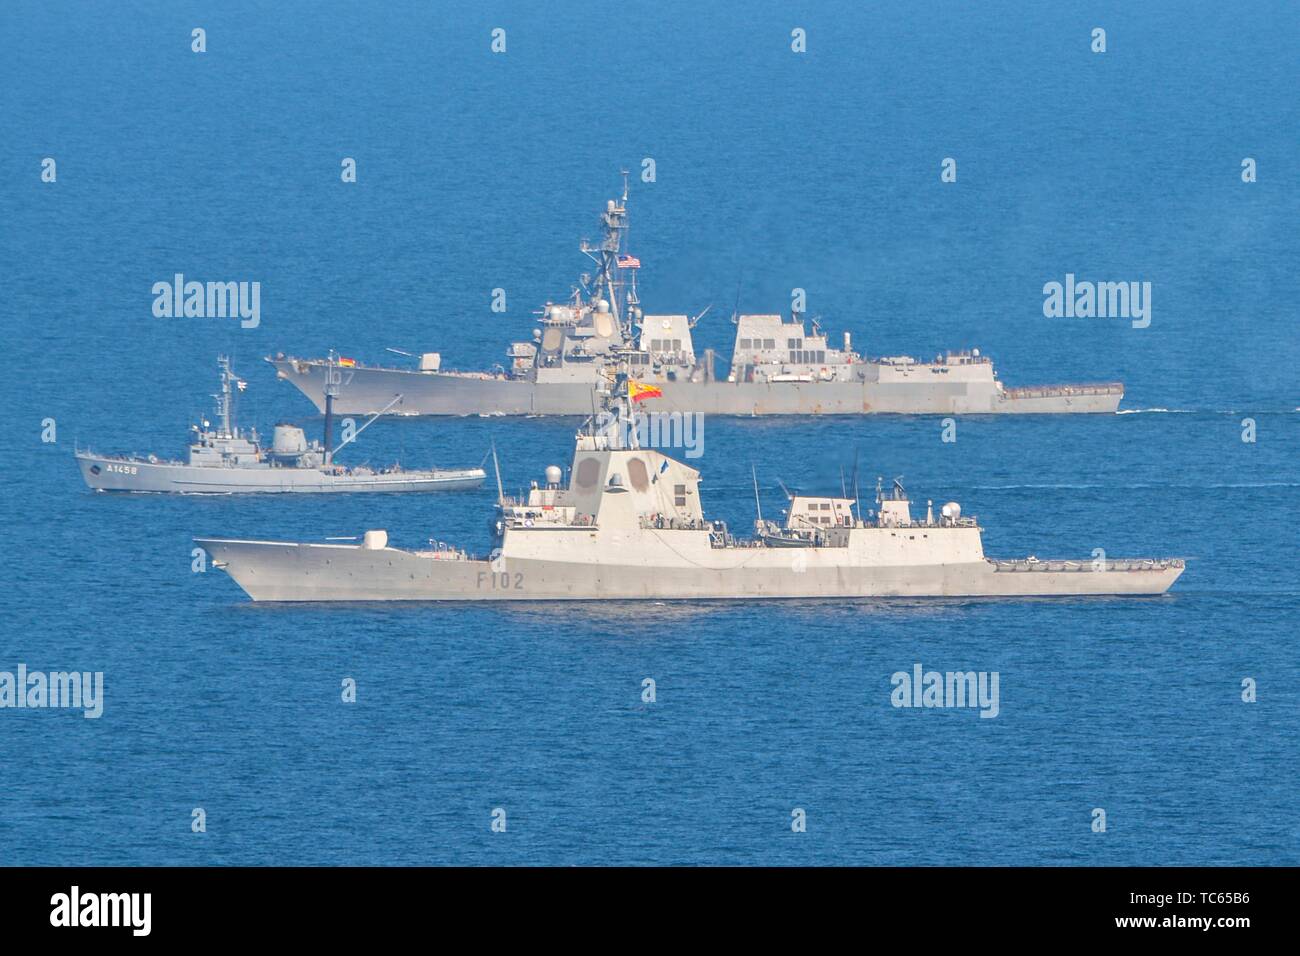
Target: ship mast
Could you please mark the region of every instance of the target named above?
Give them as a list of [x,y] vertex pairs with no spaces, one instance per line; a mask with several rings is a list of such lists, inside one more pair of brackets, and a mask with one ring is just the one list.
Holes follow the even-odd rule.
[[324,389],[325,407],[324,411],[323,462],[326,467],[332,466],[333,458],[332,431],[333,419],[333,405],[337,392],[337,385],[336,352],[331,348],[328,357],[328,362],[326,368],[326,379]]
[[505,504],[502,482],[497,454],[494,439],[491,443],[491,455],[493,460],[498,496],[497,502],[498,506],[503,508]]
[[601,217],[602,239],[597,247],[584,240],[579,249],[595,262],[599,268],[593,288],[587,293],[592,306],[602,298],[607,299],[615,319],[629,338],[631,331],[628,309],[638,302],[635,289],[635,269],[630,293],[625,293],[619,261],[625,250],[628,227],[627,204],[628,199],[627,170],[623,170],[624,186],[621,200],[609,200]]
[[[639,305],[639,298],[637,292],[637,281],[638,269],[630,268],[631,277],[624,296],[623,311],[627,318],[626,335],[630,338],[632,334],[631,322],[634,309]],[[621,172],[623,179],[622,203],[624,211],[624,225],[622,233],[622,245],[619,256],[630,255],[629,239],[630,227],[630,221],[627,216],[626,211],[628,200],[628,171],[625,167]]]
[[222,437],[233,437],[231,418],[231,382],[234,377],[230,367],[230,361],[228,356],[218,356],[218,364],[221,371],[221,392],[216,396],[217,402],[217,409],[222,425]]
[[626,429],[627,435],[625,447],[631,450],[639,450],[639,439],[637,431],[635,402],[631,398],[631,380],[629,376],[626,386],[626,390],[623,395],[619,397],[619,415],[622,419],[622,412],[625,407],[627,411]]

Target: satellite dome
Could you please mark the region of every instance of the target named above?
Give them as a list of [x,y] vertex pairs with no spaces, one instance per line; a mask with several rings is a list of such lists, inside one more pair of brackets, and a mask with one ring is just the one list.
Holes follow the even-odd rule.
[[550,485],[558,485],[562,477],[562,471],[560,467],[553,465],[546,467],[544,474],[546,482]]

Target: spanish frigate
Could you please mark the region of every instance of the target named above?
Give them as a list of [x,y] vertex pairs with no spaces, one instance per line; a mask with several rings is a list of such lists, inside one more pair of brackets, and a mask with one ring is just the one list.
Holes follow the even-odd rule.
[[415,368],[371,365],[349,358],[340,363],[277,354],[266,359],[322,411],[330,385],[336,390],[336,410],[348,414],[372,414],[401,396],[394,413],[410,415],[590,415],[605,375],[624,370],[661,388],[663,411],[722,415],[1114,413],[1124,393],[1121,382],[1008,388],[998,379],[991,360],[977,349],[946,352],[927,362],[908,356],[868,358],[856,352],[847,331],[838,348],[817,322],[795,312],[789,319],[777,314],[733,316],[737,327],[729,371],[719,378],[715,373],[716,357],[709,348],[697,355],[691,332],[702,316],[644,314],[635,285],[641,261],[627,251],[628,212],[626,179],[621,200],[609,200],[601,219],[602,239],[597,245],[583,241],[579,248],[596,266],[594,276],[584,274],[567,302],[545,304],[532,340],[510,344],[506,364],[485,372],[444,370],[440,351],[414,354],[389,349],[417,359]]
[[386,530],[367,530],[357,545],[207,538],[194,539],[254,601],[487,601],[724,599],[1109,595],[1149,595],[1164,593],[1185,570],[1181,559],[995,560],[984,555],[981,526],[953,501],[916,518],[901,484],[877,493],[876,507],[864,515],[855,497],[795,496],[782,530],[758,519],[754,537],[735,537],[721,521],[706,520],[699,498],[700,472],[654,449],[639,447],[636,427],[625,427],[635,413],[633,402],[605,397],[618,412],[599,428],[594,419],[578,433],[567,485],[560,468],[552,465],[522,500],[502,495],[498,470],[497,550],[480,558],[447,544],[412,550],[390,546]]
[[218,357],[222,387],[216,397],[217,426],[207,421],[190,427],[193,434],[186,461],[162,460],[156,457],[100,455],[88,450],[76,449],[75,456],[86,484],[95,491],[151,492],[194,494],[269,493],[418,492],[477,488],[487,477],[482,468],[451,470],[408,470],[397,466],[375,469],[363,466],[345,467],[334,462],[333,455],[371,423],[367,421],[337,448],[332,448],[332,395],[327,399],[324,443],[307,441],[302,428],[285,423],[275,425],[271,447],[263,447],[255,430],[239,428],[232,419],[233,388],[243,389],[245,383],[233,373],[228,357]]

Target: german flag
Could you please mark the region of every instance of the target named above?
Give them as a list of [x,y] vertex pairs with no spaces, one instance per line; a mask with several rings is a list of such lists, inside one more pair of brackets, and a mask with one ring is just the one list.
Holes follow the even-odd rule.
[[628,384],[628,396],[631,402],[635,403],[652,398],[662,398],[662,392],[658,387],[629,379]]
[[351,368],[356,366],[356,359],[340,356],[338,360],[338,366],[345,367]]

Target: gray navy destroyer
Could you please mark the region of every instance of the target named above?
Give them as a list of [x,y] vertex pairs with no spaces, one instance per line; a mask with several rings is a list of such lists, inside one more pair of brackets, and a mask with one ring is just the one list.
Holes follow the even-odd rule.
[[864,514],[855,496],[793,496],[784,526],[758,520],[753,537],[733,537],[723,522],[706,520],[700,500],[700,472],[656,450],[639,447],[635,427],[624,427],[635,406],[623,398],[617,416],[598,429],[594,421],[578,433],[567,483],[561,468],[552,465],[522,500],[503,496],[498,469],[497,548],[490,556],[474,557],[461,548],[431,542],[427,550],[391,547],[386,530],[369,530],[354,544],[196,538],[218,568],[224,569],[255,602],[358,601],[448,601],[659,600],[817,598],[1115,595],[1163,594],[1185,570],[1181,559],[996,560],[985,555],[980,524],[953,501],[915,516],[901,483],[877,492],[875,507]]
[[[209,494],[261,493],[423,492],[477,488],[487,478],[483,468],[452,470],[407,470],[397,466],[381,469],[362,466],[347,467],[334,463],[332,441],[332,397],[327,401],[324,442],[308,442],[302,428],[288,424],[275,425],[271,447],[262,446],[255,430],[237,428],[232,415],[233,388],[243,389],[244,384],[232,371],[228,358],[218,357],[222,390],[215,396],[218,424],[215,428],[207,421],[191,426],[192,438],[186,461],[161,460],[156,456],[110,456],[79,449],[74,453],[87,486],[97,491]],[[371,424],[366,421],[352,437]]]
[[280,354],[269,358],[280,376],[299,388],[322,412],[330,384],[336,389],[336,410],[348,414],[373,414],[401,396],[394,413],[410,415],[591,415],[606,375],[622,371],[661,388],[663,411],[720,415],[1114,413],[1124,393],[1121,382],[1008,388],[997,377],[992,362],[977,349],[947,352],[928,362],[907,356],[867,358],[855,351],[847,331],[837,347],[816,321],[801,315],[735,315],[736,335],[729,368],[719,377],[714,351],[696,352],[691,333],[700,316],[644,314],[635,283],[641,262],[627,250],[628,213],[626,181],[621,201],[609,200],[602,218],[601,242],[579,246],[595,265],[594,275],[584,275],[567,302],[545,304],[532,340],[510,344],[505,364],[488,371],[444,370],[441,352],[410,353],[389,349],[416,359],[415,368],[372,366],[348,358],[341,366],[326,359],[302,359]]

